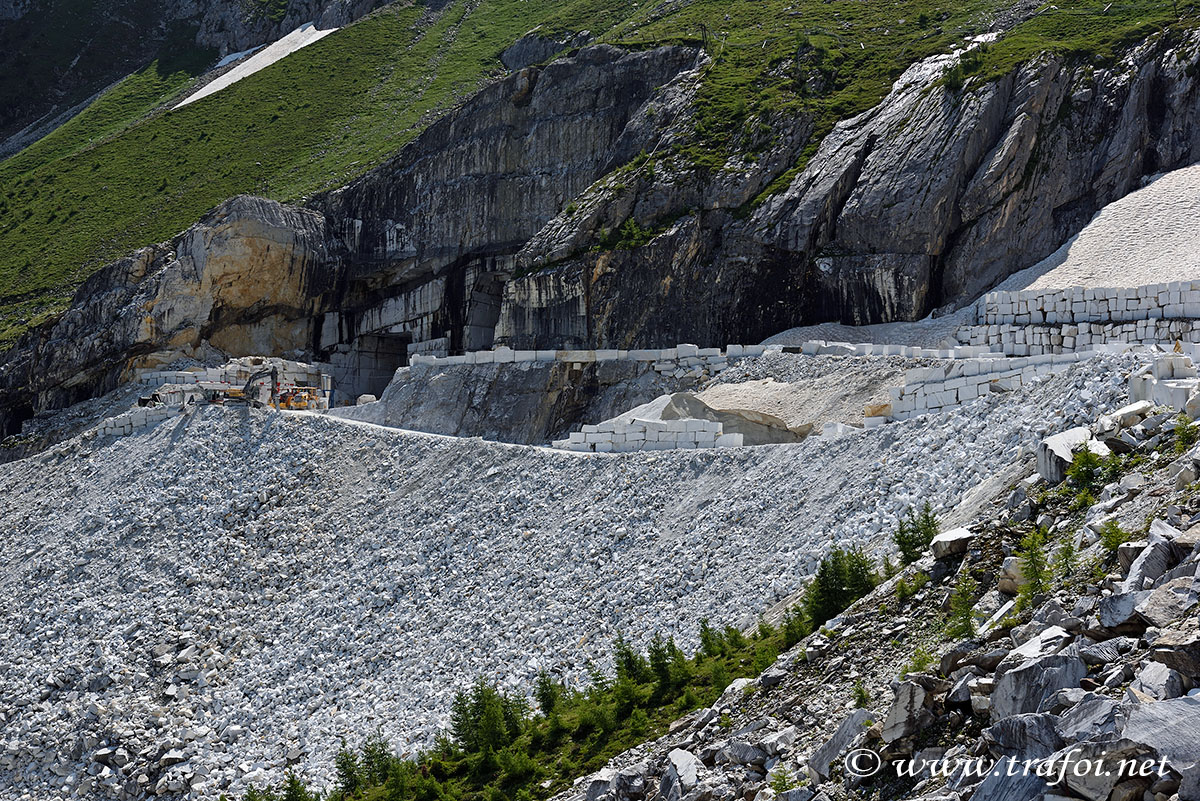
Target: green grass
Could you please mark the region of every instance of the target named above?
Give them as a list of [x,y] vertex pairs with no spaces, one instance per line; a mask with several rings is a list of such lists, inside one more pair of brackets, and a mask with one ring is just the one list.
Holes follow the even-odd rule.
[[[810,116],[816,134],[794,166],[772,183],[764,194],[780,190],[816,151],[816,143],[838,121],[877,104],[900,73],[919,58],[948,50],[989,25],[1002,0],[887,0],[869,3],[815,0],[695,0],[660,13],[661,3],[624,0],[456,0],[435,15],[419,5],[392,5],[207,99],[172,112],[161,105],[188,85],[206,56],[179,48],[174,64],[159,60],[129,77],[52,135],[0,164],[0,348],[33,324],[62,309],[72,290],[95,269],[137,247],[168,239],[232,194],[253,192],[292,202],[350,180],[396,152],[439,115],[503,72],[497,56],[508,44],[537,24],[548,33],[589,29],[602,40],[638,47],[678,41],[706,43],[713,58],[698,95],[694,136],[677,150],[683,161],[705,171],[719,169],[731,155],[770,146],[773,121],[792,125],[797,115]],[[1066,0],[1024,23],[971,64],[966,83],[995,77],[1047,49],[1096,64],[1111,61],[1128,45],[1173,24],[1173,10],[1161,2],[1108,3],[1103,0]],[[1181,6],[1185,25],[1196,24],[1195,7]],[[621,241],[635,247],[644,237],[633,231]],[[262,2],[268,15],[279,4]]]

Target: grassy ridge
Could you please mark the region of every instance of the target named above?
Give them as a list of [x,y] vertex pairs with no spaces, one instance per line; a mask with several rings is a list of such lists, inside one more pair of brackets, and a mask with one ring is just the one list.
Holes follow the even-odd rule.
[[[706,41],[714,58],[698,96],[696,137],[679,152],[700,167],[719,168],[730,155],[770,142],[769,121],[810,114],[820,137],[836,122],[877,104],[901,71],[920,58],[949,49],[988,27],[1004,0],[884,0],[872,3],[814,0],[695,0],[685,4],[641,3],[624,0],[456,0],[435,14],[416,4],[393,4],[221,92],[177,111],[162,111],[160,105],[190,84],[199,56],[154,63],[122,82],[65,127],[0,164],[0,348],[30,325],[62,308],[74,287],[94,269],[132,249],[169,238],[233,193],[252,192],[290,201],[347,181],[394,153],[439,114],[503,71],[497,56],[512,41],[538,24],[551,33],[588,29],[601,40],[643,46],[666,41]],[[1044,50],[1098,62],[1111,60],[1125,46],[1176,23],[1171,4],[1147,0],[1111,4],[1103,0],[1065,0],[1019,26],[968,66],[979,79],[992,78]],[[1179,6],[1185,25],[1196,24],[1195,7]],[[781,189],[803,160],[766,190]]]

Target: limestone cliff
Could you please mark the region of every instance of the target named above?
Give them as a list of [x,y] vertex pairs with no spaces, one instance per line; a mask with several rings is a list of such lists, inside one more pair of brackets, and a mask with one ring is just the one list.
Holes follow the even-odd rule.
[[[707,344],[762,338],[790,326],[834,320],[855,324],[919,318],[946,304],[961,304],[1013,272],[1045,257],[1078,231],[1101,207],[1135,189],[1145,176],[1194,163],[1200,156],[1199,95],[1189,57],[1197,42],[1151,41],[1104,70],[1047,56],[1036,59],[991,82],[975,81],[956,91],[939,80],[954,56],[936,58],[911,68],[877,108],[838,125],[787,188],[757,205],[745,203],[757,186],[755,165],[769,178],[783,171],[769,161],[797,149],[787,137],[754,165],[737,165],[714,178],[691,170],[680,159],[661,159],[652,174],[599,184],[585,194],[581,213],[563,214],[543,229],[517,256],[525,275],[508,283],[496,338],[517,348],[552,342],[626,347],[685,339]],[[593,246],[630,219],[655,235],[640,247],[597,249]],[[745,177],[748,192],[720,195],[715,186],[730,184],[730,174]],[[686,121],[671,132],[685,138]]]
[[133,369],[184,356],[202,358],[214,347],[230,353],[256,353],[306,349],[311,343],[313,314],[332,287],[333,275],[325,270],[325,225],[321,215],[259,198],[240,196],[228,201],[174,240],[138,251],[95,274],[78,290],[71,308],[58,319],[28,334],[18,346],[0,355],[0,420],[8,434],[34,411],[65,406],[114,388]]
[[299,351],[330,364],[343,391],[380,393],[415,341],[454,351],[507,344],[520,348],[653,346],[685,341],[706,345],[755,341],[796,325],[833,320],[860,323],[916,318],[964,300],[1054,251],[1106,204],[1137,188],[1143,177],[1200,159],[1199,96],[1192,63],[1200,38],[1153,37],[1104,68],[1043,55],[993,80],[970,78],[959,89],[941,80],[956,54],[931,59],[910,68],[878,107],[838,125],[815,148],[812,119],[778,115],[746,133],[736,155],[719,169],[699,168],[684,155],[695,141],[695,94],[708,60],[695,48],[672,46],[632,52],[604,45],[576,49],[545,65],[520,66],[550,44],[531,42],[509,54],[519,68],[453,109],[385,164],[302,209],[238,198],[180,237],[112,264],[79,289],[70,312],[27,336],[0,365],[0,424],[11,434],[28,415],[104,391],[139,361],[201,354],[210,346],[234,355]]

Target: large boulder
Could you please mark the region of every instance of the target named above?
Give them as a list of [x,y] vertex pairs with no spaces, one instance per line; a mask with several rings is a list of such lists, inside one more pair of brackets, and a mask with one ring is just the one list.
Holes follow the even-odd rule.
[[1001,661],[995,669],[996,677],[1000,678],[1007,671],[1024,663],[1028,660],[1059,653],[1073,641],[1074,636],[1059,626],[1050,626],[1011,651]]
[[1165,700],[1181,696],[1185,689],[1185,679],[1180,673],[1159,662],[1152,661],[1140,670],[1131,685],[1131,689],[1157,700]]
[[991,698],[991,709],[993,721],[1018,714],[1036,712],[1043,701],[1060,688],[1078,687],[1080,681],[1087,673],[1086,665],[1076,656],[1055,654],[1030,660],[1009,671],[997,680]]
[[965,527],[961,527],[939,533],[932,541],[930,547],[935,560],[941,560],[966,553],[976,535],[971,530]]
[[690,752],[685,750],[676,748],[668,754],[667,765],[662,777],[659,790],[661,797],[667,801],[678,801],[697,785],[703,766],[700,760]]
[[897,687],[894,701],[883,724],[881,735],[884,741],[889,743],[916,733],[919,725],[926,695],[925,689],[919,684],[913,681],[904,681]]
[[1012,757],[1007,756],[997,762],[971,796],[972,801],[1026,801],[1042,797],[1051,789],[1046,781],[1031,771],[1025,770],[1023,763]]
[[841,723],[831,738],[813,752],[807,763],[809,769],[822,781],[828,779],[830,774],[830,767],[841,755],[866,729],[872,715],[866,709],[855,709]]
[[1037,467],[1038,473],[1050,483],[1055,484],[1062,482],[1065,478],[1067,469],[1073,461],[1075,452],[1085,446],[1094,453],[1102,457],[1108,456],[1111,452],[1107,446],[1100,442],[1092,439],[1090,429],[1086,427],[1075,427],[1046,438],[1039,443],[1036,454]]
[[1184,697],[1150,703],[1129,705],[1120,735],[1124,739],[1145,747],[1167,761],[1168,765],[1181,772],[1200,764],[1200,697]]
[[1148,539],[1148,544],[1130,566],[1129,573],[1122,586],[1124,592],[1134,592],[1144,589],[1146,583],[1159,578],[1174,564],[1174,548],[1170,540],[1164,536],[1162,531],[1151,528]]
[[1153,659],[1193,679],[1200,677],[1200,620],[1190,619],[1178,627],[1162,631],[1154,643],[1151,653]]
[[1168,581],[1155,589],[1136,606],[1136,612],[1152,625],[1162,628],[1192,611],[1200,602],[1200,579],[1190,576],[1185,576]]
[[1093,693],[1085,693],[1075,704],[1061,714],[1055,724],[1056,732],[1065,744],[1069,744],[1099,736],[1114,734],[1118,729],[1117,714],[1120,705],[1110,698]]
[[993,755],[998,757],[1009,756],[1024,759],[1038,759],[1046,757],[1062,747],[1063,741],[1056,729],[1057,718],[1051,714],[1041,713],[1025,713],[1002,719],[983,731],[983,739]]

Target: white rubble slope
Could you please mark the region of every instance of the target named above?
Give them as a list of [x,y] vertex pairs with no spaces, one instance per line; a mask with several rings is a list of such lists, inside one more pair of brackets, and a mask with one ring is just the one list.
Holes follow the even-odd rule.
[[[34,457],[0,466],[0,579],[9,590],[0,597],[0,798],[111,797],[139,776],[165,793],[190,786],[194,798],[211,799],[279,778],[291,758],[318,784],[329,782],[339,736],[354,740],[378,727],[396,744],[423,745],[444,725],[453,691],[480,675],[523,688],[542,665],[582,679],[587,659],[603,664],[618,630],[640,647],[656,629],[694,645],[699,618],[742,624],[800,586],[826,548],[850,541],[885,547],[897,517],[924,500],[949,511],[1031,456],[1041,438],[1122,405],[1133,357],[1106,354],[1012,392],[993,394],[941,416],[918,418],[831,440],[813,439],[795,445],[608,455],[574,453],[413,433],[318,416],[203,407],[124,438],[79,437]],[[132,761],[124,773],[87,774],[99,743],[119,744]]]

